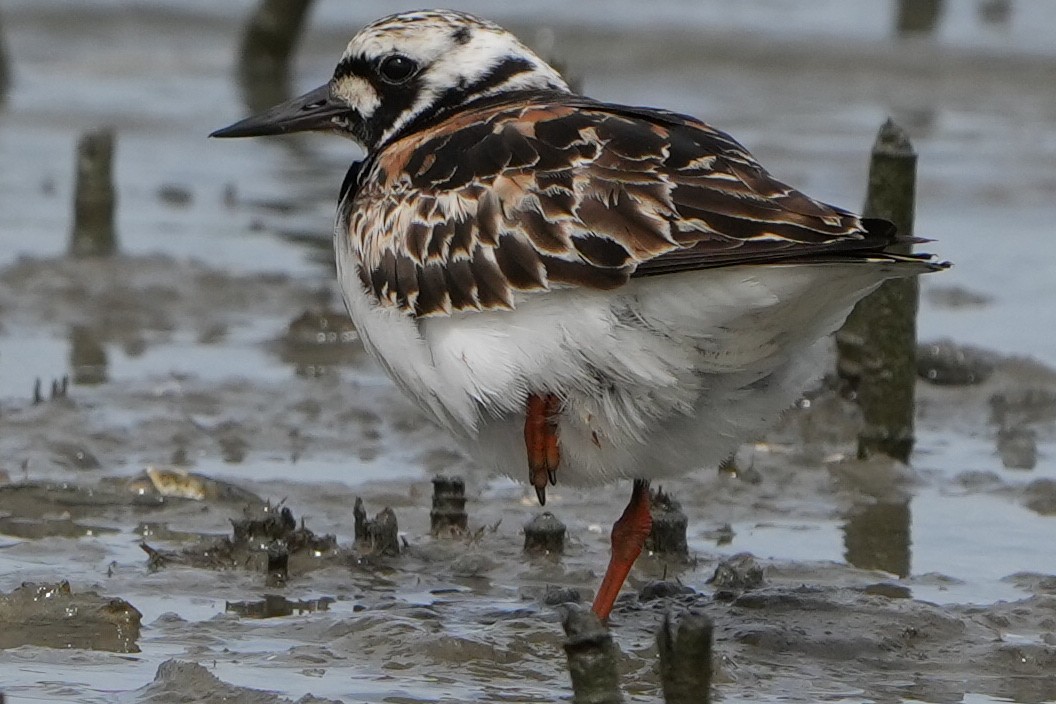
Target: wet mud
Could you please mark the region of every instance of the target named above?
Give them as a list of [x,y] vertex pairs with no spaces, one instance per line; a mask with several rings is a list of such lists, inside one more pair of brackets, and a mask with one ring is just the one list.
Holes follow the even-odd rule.
[[[148,258],[109,264],[142,275],[122,282],[140,338],[161,347],[195,329],[207,313],[207,326],[239,326],[240,315],[273,321],[254,345],[287,371],[279,380],[224,381],[160,375],[123,383],[73,384],[64,399],[7,401],[0,416],[0,444],[9,481],[0,488],[1,560],[21,565],[43,549],[61,568],[31,567],[32,579],[70,579],[75,586],[17,586],[4,604],[31,602],[43,589],[69,600],[84,590],[85,606],[39,610],[6,607],[5,648],[62,647],[148,654],[158,679],[133,692],[133,701],[164,701],[173,678],[244,701],[284,701],[302,695],[272,680],[280,695],[255,691],[195,664],[220,661],[242,672],[277,666],[295,673],[305,692],[356,702],[344,681],[350,676],[379,692],[407,691],[405,701],[550,700],[568,689],[561,648],[561,610],[588,603],[607,555],[605,534],[623,499],[619,486],[586,493],[557,488],[546,519],[522,486],[497,480],[465,462],[447,437],[425,423],[366,359],[353,335],[336,332],[332,318],[298,310],[326,296],[281,278],[228,275],[196,265]],[[971,571],[922,571],[912,564],[921,533],[911,536],[911,510],[929,510],[921,495],[976,497],[996,516],[1013,505],[1042,518],[1056,513],[1056,481],[1029,469],[1005,470],[1009,432],[1049,448],[1056,428],[1056,373],[1039,363],[945,343],[923,344],[918,386],[918,428],[948,438],[972,437],[985,445],[991,471],[855,459],[855,404],[835,385],[812,392],[772,435],[742,450],[729,465],[665,485],[658,519],[688,526],[688,545],[668,536],[643,558],[611,618],[624,688],[635,701],[657,701],[655,631],[667,611],[699,610],[715,623],[715,681],[720,692],[735,700],[848,696],[945,701],[967,692],[1027,702],[1056,697],[1056,569],[1034,571],[1045,562],[1009,559],[997,585],[973,582]],[[41,282],[87,276],[64,260],[34,260],[0,271],[0,284],[24,286],[22,301],[44,306],[59,331],[71,322],[106,331],[107,309],[37,292]],[[841,524],[844,553],[803,560],[776,555],[791,542]],[[452,481],[429,481],[437,473],[464,476],[463,521],[434,532],[434,487],[443,507],[452,500]],[[744,534],[770,529],[772,554],[741,551]],[[526,536],[547,527],[562,538],[525,551]],[[166,663],[171,643],[190,642]],[[305,375],[297,349],[317,368]],[[446,679],[440,698],[426,681]],[[1041,534],[1024,538],[1041,548],[1049,539]],[[165,297],[149,295],[154,286],[168,286]],[[47,634],[68,633],[66,645]]]
[[69,582],[64,582],[49,584],[24,583],[8,594],[0,594],[0,624],[3,634],[0,638],[0,649],[30,646],[64,649],[98,650],[125,653],[140,652],[136,642],[140,634],[141,613],[123,599],[102,597],[94,592],[73,593]]

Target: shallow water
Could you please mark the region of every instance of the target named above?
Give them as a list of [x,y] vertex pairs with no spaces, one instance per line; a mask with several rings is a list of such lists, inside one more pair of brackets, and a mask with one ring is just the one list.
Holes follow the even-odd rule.
[[[281,347],[289,323],[305,309],[337,305],[327,251],[335,192],[355,147],[324,138],[214,143],[203,135],[245,114],[232,65],[241,20],[253,3],[10,0],[0,16],[16,79],[0,111],[0,466],[12,481],[68,482],[95,487],[103,476],[127,477],[180,456],[198,472],[288,503],[313,529],[351,543],[351,500],[363,495],[371,513],[391,504],[413,552],[389,564],[327,567],[299,574],[282,592],[292,599],[335,597],[328,611],[259,621],[225,613],[225,604],[268,593],[262,573],[173,567],[149,573],[136,525],[148,520],[193,533],[224,534],[240,506],[175,504],[151,511],[116,504],[77,511],[57,506],[31,517],[49,537],[0,536],[0,592],[24,582],[70,580],[73,589],[125,598],[144,615],[138,654],[48,649],[30,643],[0,652],[0,684],[10,701],[164,701],[154,674],[166,659],[200,662],[224,682],[297,698],[308,692],[345,701],[548,701],[569,696],[557,614],[537,598],[547,584],[592,588],[606,553],[607,526],[625,499],[626,487],[556,492],[548,506],[569,526],[570,550],[559,563],[522,560],[520,526],[537,511],[522,486],[465,466],[449,440],[426,425],[359,351],[323,364]],[[458,7],[487,14],[563,60],[595,97],[669,107],[698,115],[738,136],[775,174],[823,199],[853,207],[862,201],[868,151],[878,125],[890,114],[909,129],[920,155],[917,233],[956,268],[923,282],[920,338],[946,338],[1056,367],[1056,204],[1056,72],[1056,7],[1044,0],[1013,0],[1007,23],[983,22],[979,2],[951,2],[933,37],[897,38],[890,5],[835,2],[669,2],[657,3],[569,4],[461,3]],[[706,471],[673,485],[690,518],[689,545],[700,562],[683,568],[645,559],[631,586],[671,573],[710,599],[708,579],[721,558],[748,550],[763,562],[774,590],[809,584],[830,589],[838,633],[884,634],[883,623],[948,618],[957,622],[920,652],[895,648],[841,661],[805,611],[803,643],[775,652],[741,637],[757,625],[749,611],[716,611],[721,698],[726,701],[1044,701],[1056,697],[1053,669],[1054,507],[1044,480],[1056,480],[1051,407],[1021,422],[1032,433],[1038,459],[1030,471],[1003,468],[989,398],[1010,389],[1056,389],[1056,373],[1006,360],[985,385],[957,388],[922,385],[914,469],[858,464],[847,458],[853,426],[838,421],[829,442],[804,442],[810,408],[772,438],[741,453],[745,481]],[[80,131],[102,124],[117,128],[118,227],[124,259],[94,268],[65,262],[75,142]],[[297,61],[296,88],[320,84],[356,26],[403,5],[388,2],[355,9],[335,0],[319,3]],[[651,641],[660,607],[626,605],[614,621],[633,701],[657,701]],[[438,470],[467,476],[471,527],[501,525],[472,542],[428,538],[429,477]],[[874,615],[845,593],[878,582],[908,590]],[[74,376],[68,400],[31,406],[33,380]],[[69,519],[94,534],[67,538],[45,521]],[[1023,649],[1035,669],[1008,666],[1004,646]],[[173,203],[159,194],[168,185],[190,192],[190,203]],[[187,683],[202,698],[218,695],[215,681]],[[100,469],[78,468],[78,452],[98,458]],[[180,540],[147,540],[175,550]]]

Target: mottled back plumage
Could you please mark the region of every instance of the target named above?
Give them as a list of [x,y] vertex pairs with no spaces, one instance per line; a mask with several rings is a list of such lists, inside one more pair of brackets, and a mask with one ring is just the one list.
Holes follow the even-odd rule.
[[362,258],[362,282],[381,301],[418,316],[515,307],[515,295],[569,285],[611,290],[634,277],[749,263],[875,256],[894,241],[894,229],[884,221],[863,221],[847,211],[823,204],[772,178],[741,145],[727,135],[693,118],[660,110],[605,104],[565,92],[526,92],[487,99],[396,140],[362,164],[342,199],[340,237],[346,228]]

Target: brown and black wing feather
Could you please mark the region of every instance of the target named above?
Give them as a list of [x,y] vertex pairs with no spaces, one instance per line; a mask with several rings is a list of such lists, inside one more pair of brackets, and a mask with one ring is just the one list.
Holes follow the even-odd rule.
[[741,264],[883,258],[885,249],[897,241],[893,226],[884,221],[870,221],[812,199],[771,177],[737,141],[697,120],[669,112],[603,104],[575,96],[549,94],[526,100],[473,107],[392,143],[363,167],[355,195],[342,204],[342,220],[361,253],[363,284],[381,301],[418,316],[449,314],[456,311],[512,308],[515,294],[567,286],[613,289],[637,277]]

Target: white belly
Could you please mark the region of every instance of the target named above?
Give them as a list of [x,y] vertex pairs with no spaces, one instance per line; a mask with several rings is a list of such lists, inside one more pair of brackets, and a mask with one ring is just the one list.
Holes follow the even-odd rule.
[[744,442],[766,430],[824,370],[826,337],[840,326],[854,304],[893,272],[879,265],[803,265],[735,267],[639,279],[613,292],[565,289],[520,297],[514,311],[476,312],[416,320],[393,309],[380,307],[362,288],[355,272],[340,270],[352,262],[339,254],[339,273],[348,309],[367,347],[394,379],[432,418],[466,440],[466,449],[486,468],[524,480],[528,474],[523,432],[525,401],[530,393],[556,393],[563,401],[559,422],[560,484],[581,484],[625,478],[658,478],[718,464]]

